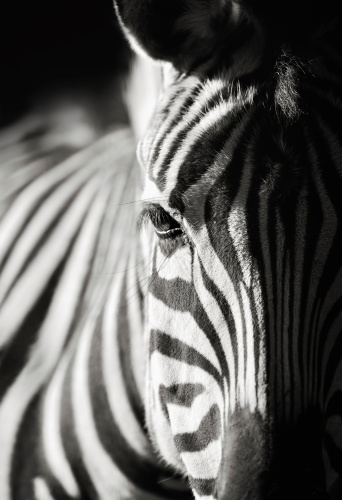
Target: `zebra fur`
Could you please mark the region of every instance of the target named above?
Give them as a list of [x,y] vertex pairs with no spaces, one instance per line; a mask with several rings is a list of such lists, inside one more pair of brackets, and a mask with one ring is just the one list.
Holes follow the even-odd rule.
[[142,302],[147,274],[137,235],[136,225],[138,172],[135,165],[135,139],[130,128],[121,127],[60,163],[46,153],[37,161],[27,158],[4,173],[9,192],[3,192],[3,208],[0,225],[1,281],[0,334],[0,498],[4,500],[101,499],[123,498],[155,499],[180,497],[168,487],[171,474],[155,456],[146,433],[144,418],[144,372],[143,315]]
[[157,233],[148,253],[153,256],[152,279],[147,299],[149,324],[146,329],[150,346],[147,393],[147,423],[155,448],[175,470],[188,476],[195,498],[204,499],[329,498],[341,497],[341,390],[342,386],[341,331],[341,133],[340,129],[342,56],[339,31],[341,19],[328,1],[324,14],[319,10],[308,13],[302,1],[292,22],[291,4],[282,5],[284,18],[278,17],[268,2],[163,2],[115,1],[126,36],[135,50],[161,62],[166,82],[153,122],[138,146],[138,157],[145,173],[142,220],[150,219]]
[[[269,20],[260,13],[253,18],[253,8],[245,12],[237,2],[187,2],[188,16],[183,17],[177,1],[170,6],[171,20],[164,32],[152,30],[146,2],[118,1],[118,12],[131,40],[150,56],[172,62],[165,66],[163,94],[154,121],[138,147],[140,162],[145,171],[142,220],[151,220],[156,234],[151,238],[151,224],[140,242],[135,233],[136,205],[137,172],[132,154],[134,142],[130,130],[119,130],[59,165],[31,164],[25,173],[9,181],[10,192],[1,221],[4,236],[1,282],[1,322],[0,477],[0,498],[5,500],[192,498],[207,500],[305,498],[340,498],[341,452],[339,428],[341,395],[340,316],[341,272],[340,132],[335,124],[340,112],[338,28],[324,18],[316,33],[316,12],[303,34],[304,52],[296,36],[276,39],[272,58],[267,51],[275,31],[264,34]],[[222,60],[229,33],[217,41],[211,25],[205,30],[209,18],[239,35],[230,58]],[[164,52],[163,42],[171,34],[172,45]],[[181,477],[189,478],[192,493],[182,484]],[[210,43],[202,55],[201,39]],[[175,478],[166,488],[164,479]]]

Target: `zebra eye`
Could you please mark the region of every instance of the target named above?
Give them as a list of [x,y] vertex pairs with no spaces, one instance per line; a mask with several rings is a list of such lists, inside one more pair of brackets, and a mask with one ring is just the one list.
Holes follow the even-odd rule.
[[139,217],[138,224],[140,228],[146,221],[151,221],[159,238],[164,239],[175,238],[183,234],[183,230],[178,222],[166,211],[159,205],[151,204],[144,208]]

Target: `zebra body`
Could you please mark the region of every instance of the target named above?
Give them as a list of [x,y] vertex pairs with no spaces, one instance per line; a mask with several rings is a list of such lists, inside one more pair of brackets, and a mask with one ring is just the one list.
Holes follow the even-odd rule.
[[11,189],[2,191],[1,246],[1,324],[0,433],[0,496],[1,500],[102,499],[124,498],[149,499],[173,498],[167,492],[168,471],[156,458],[146,434],[144,422],[144,352],[141,302],[147,274],[136,236],[136,200],[138,174],[134,160],[135,140],[129,128],[121,128],[60,163],[53,163],[47,151],[40,160],[30,162],[26,157],[16,165],[12,163],[4,177],[4,185]]

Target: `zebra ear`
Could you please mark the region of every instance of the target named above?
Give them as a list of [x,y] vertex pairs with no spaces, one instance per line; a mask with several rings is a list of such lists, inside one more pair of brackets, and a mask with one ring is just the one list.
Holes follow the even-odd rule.
[[114,0],[117,13],[127,37],[137,52],[146,54],[156,60],[171,62],[178,70],[187,71],[200,68],[206,68],[222,70],[224,66],[231,67],[237,54],[241,57],[239,51],[244,50],[244,60],[246,49],[252,53],[246,58],[253,60],[252,67],[259,54],[262,43],[259,30],[255,20],[241,5],[240,0]]

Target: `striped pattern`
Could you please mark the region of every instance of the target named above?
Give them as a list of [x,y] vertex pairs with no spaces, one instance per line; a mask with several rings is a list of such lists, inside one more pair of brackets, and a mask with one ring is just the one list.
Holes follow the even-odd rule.
[[[153,257],[148,302],[150,359],[147,399],[148,427],[155,445],[167,462],[182,473],[188,474],[195,498],[202,499],[266,498],[270,490],[275,494],[296,488],[303,499],[311,491],[317,495],[325,489],[334,489],[334,483],[342,472],[342,412],[340,407],[342,384],[341,328],[342,280],[342,198],[342,137],[340,133],[342,81],[317,63],[301,62],[284,51],[275,65],[279,70],[275,86],[271,78],[244,86],[219,78],[204,78],[176,73],[160,101],[155,119],[138,147],[139,159],[146,171],[143,197],[147,206],[153,203],[181,226],[182,233],[162,240],[156,218],[156,235],[148,250]],[[318,49],[324,53],[324,64],[333,59],[336,75],[342,68],[342,58],[324,43]],[[292,76],[292,82],[284,81],[284,74]]]
[[[295,498],[340,500],[342,469],[342,359],[341,178],[341,60],[338,30],[327,24],[309,46],[277,46],[269,59],[262,60],[263,29],[234,2],[217,2],[217,12],[226,13],[229,28],[239,35],[232,58],[220,65],[226,37],[217,39],[211,25],[208,39],[223,50],[213,58],[206,52],[204,66],[191,58],[192,46],[207,26],[204,6],[215,21],[214,4],[189,2],[186,9],[195,8],[195,17],[184,18],[179,2],[172,10],[171,34],[189,30],[190,38],[181,38],[187,73],[170,67],[164,79],[164,92],[151,128],[140,143],[139,158],[145,173],[141,221],[151,219],[156,235],[147,230],[139,241],[135,232],[137,215],[136,188],[138,173],[133,156],[134,141],[130,130],[121,128],[61,163],[19,162],[16,169],[3,169],[9,188],[1,217],[0,346],[0,498],[4,500],[128,499],[153,500],[194,497],[203,500]],[[133,32],[149,25],[152,16],[136,16],[137,27],[128,22],[134,1],[118,1],[118,9],[125,5],[129,35],[144,46],[144,36]],[[163,31],[160,25],[156,47],[164,59],[174,61],[163,53]],[[143,50],[154,42],[152,29]],[[141,12],[149,5],[155,2],[140,2]]]
[[1,278],[0,283],[0,498],[4,500],[129,499],[154,500],[179,497],[168,478],[173,474],[159,463],[153,452],[144,427],[144,351],[142,327],[142,299],[147,273],[137,238],[136,215],[137,171],[134,158],[135,141],[129,128],[120,128],[60,163],[51,150],[38,149],[40,159],[35,160],[31,147],[22,161],[12,162],[2,172],[9,189],[3,192],[0,231]]

